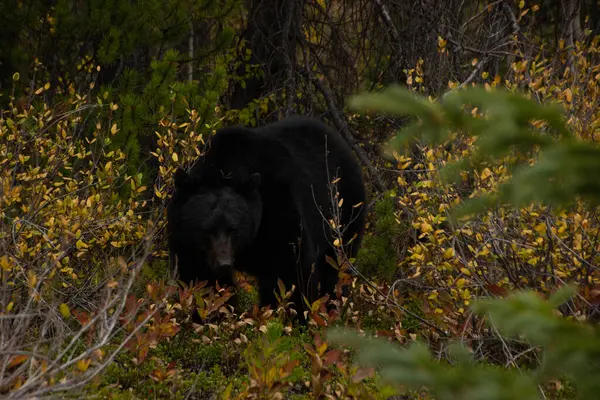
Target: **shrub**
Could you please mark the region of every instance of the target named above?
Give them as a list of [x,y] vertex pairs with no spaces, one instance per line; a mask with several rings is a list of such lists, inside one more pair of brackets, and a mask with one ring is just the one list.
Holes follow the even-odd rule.
[[[438,105],[400,88],[390,88],[382,93],[366,95],[357,98],[354,105],[394,113],[407,113],[417,117],[419,121],[407,127],[391,144],[395,151],[399,144],[407,144],[422,134],[429,143],[443,142],[450,132],[460,131],[477,137],[477,148],[470,157],[448,166],[440,172],[448,179],[460,179],[460,171],[473,168],[512,156],[513,177],[481,195],[465,202],[451,215],[456,223],[472,213],[484,213],[492,205],[499,207],[510,206],[525,207],[534,202],[547,202],[558,207],[571,204],[575,195],[580,202],[597,204],[600,194],[595,173],[600,170],[600,154],[597,146],[574,137],[566,126],[557,107],[540,105],[522,96],[498,91],[488,91],[477,88],[448,93]],[[551,295],[547,302],[532,292],[519,293],[506,300],[479,300],[473,309],[486,318],[491,327],[511,337],[519,336],[528,339],[541,360],[534,370],[515,372],[487,367],[473,363],[468,350],[459,345],[450,348],[449,359],[455,364],[451,369],[432,360],[423,344],[416,344],[401,350],[381,341],[375,342],[344,331],[331,331],[330,338],[335,342],[359,346],[362,362],[379,367],[384,377],[397,384],[418,388],[424,385],[437,397],[443,399],[482,399],[537,398],[537,387],[553,379],[567,378],[574,383],[579,397],[590,398],[599,388],[596,378],[600,366],[596,361],[600,348],[600,341],[597,330],[584,324],[557,316],[556,309],[574,293],[572,289],[564,288]],[[522,157],[537,147],[538,161],[532,164]],[[464,105],[479,111],[465,113]],[[534,129],[541,126],[547,127],[543,133]]]

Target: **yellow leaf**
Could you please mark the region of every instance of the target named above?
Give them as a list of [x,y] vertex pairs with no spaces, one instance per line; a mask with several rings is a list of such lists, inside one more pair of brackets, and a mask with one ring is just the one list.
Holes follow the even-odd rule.
[[72,315],[71,314],[70,310],[67,304],[63,303],[59,305],[59,310],[61,314],[64,318],[68,318]]
[[449,248],[445,250],[443,256],[444,259],[449,259],[454,257],[455,256],[455,252],[453,248]]
[[50,83],[48,82],[44,85],[44,89],[47,90],[50,88]]
[[341,244],[341,243],[340,239],[335,239],[333,243],[335,247],[339,247]]
[[80,239],[76,243],[76,248],[79,250],[86,248],[88,248],[88,245]]
[[35,94],[38,95],[43,92],[44,88],[42,87],[38,89],[35,91]]
[[572,98],[572,92],[570,88],[567,88],[563,93],[567,102],[571,103],[573,99]]
[[114,123],[111,128],[111,134],[113,135],[117,133],[118,132],[117,125],[118,124]]
[[20,74],[17,72],[15,72],[12,77],[12,78],[14,81],[18,81],[20,78]]
[[37,277],[35,273],[31,270],[29,270],[28,273],[28,284],[30,288],[32,288],[36,285],[37,281]]
[[583,238],[581,233],[577,233],[579,234],[575,234],[573,244],[573,249],[576,250],[581,250]]
[[172,159],[174,162],[178,162],[178,157],[177,153],[172,153]]
[[545,234],[547,230],[547,225],[544,223],[540,223],[534,227],[534,230],[540,234]]
[[492,173],[489,168],[485,168],[482,172],[481,175],[481,179],[484,180],[488,179],[492,174]]
[[11,312],[14,306],[14,302],[12,301],[7,305],[6,310],[7,312]]
[[489,247],[483,247],[481,251],[479,251],[476,255],[477,257],[481,256],[485,256],[489,254],[490,252],[488,248]]
[[85,372],[88,368],[91,362],[91,359],[82,359],[78,361],[76,365],[78,370],[82,372]]
[[323,341],[321,345],[316,349],[319,355],[323,355],[327,349],[328,347],[328,343],[325,341]]
[[447,44],[447,40],[444,39],[440,36],[438,36],[438,48],[441,49],[445,48],[445,47]]
[[342,207],[342,206],[344,199],[343,198],[341,199],[340,200],[338,204],[338,207]]
[[4,256],[0,257],[0,268],[5,271],[10,271],[12,268],[8,261],[8,257],[6,255],[2,255]]
[[427,222],[422,222],[420,226],[421,229],[424,233],[433,231],[433,227]]

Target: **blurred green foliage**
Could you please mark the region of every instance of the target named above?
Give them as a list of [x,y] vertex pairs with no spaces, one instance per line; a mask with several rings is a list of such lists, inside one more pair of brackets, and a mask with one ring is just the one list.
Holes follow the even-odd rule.
[[[600,182],[595,178],[600,169],[600,148],[596,143],[584,141],[571,134],[566,125],[564,109],[556,104],[541,104],[520,94],[499,90],[489,92],[478,86],[448,93],[437,103],[399,87],[391,87],[379,93],[372,93],[353,98],[352,107],[417,118],[416,122],[407,126],[389,143],[389,149],[399,149],[421,138],[432,145],[447,141],[452,133],[466,134],[476,137],[475,150],[471,156],[449,164],[441,170],[442,176],[448,182],[457,182],[461,171],[477,169],[484,165],[508,159],[513,178],[502,183],[497,193],[488,193],[467,201],[456,209],[455,217],[482,212],[495,205],[508,204],[519,207],[535,202],[555,206],[566,206],[579,197],[596,205],[600,192]],[[537,163],[530,165],[528,157],[533,152],[537,152]]]
[[[355,108],[415,117],[416,121],[404,129],[389,145],[392,150],[420,139],[433,143],[442,143],[453,131],[477,136],[476,149],[472,156],[451,164],[441,171],[448,181],[456,180],[462,170],[469,170],[510,155],[513,159],[513,177],[500,185],[496,192],[465,201],[454,216],[486,212],[491,205],[506,204],[518,207],[534,202],[563,206],[578,197],[596,204],[600,196],[597,178],[600,167],[600,154],[596,145],[576,138],[566,129],[561,108],[555,105],[541,105],[519,94],[473,88],[448,93],[438,104],[398,87],[391,87],[379,93],[356,96],[351,104]],[[481,299],[472,307],[475,312],[487,318],[488,322],[503,335],[527,339],[539,354],[540,362],[534,369],[514,371],[474,362],[468,350],[460,344],[452,344],[448,350],[449,366],[431,357],[426,345],[416,342],[404,349],[380,339],[374,340],[343,329],[330,330],[328,338],[336,343],[357,347],[361,363],[379,368],[383,377],[394,384],[418,388],[425,386],[439,399],[538,399],[538,386],[558,378],[566,378],[573,383],[578,398],[595,398],[600,388],[599,373],[600,335],[596,327],[559,315],[557,308],[575,294],[575,289],[564,285],[547,300],[532,292],[519,292],[506,299]],[[537,163],[519,162],[519,156],[537,151],[539,155]]]
[[349,345],[358,349],[360,363],[380,368],[382,376],[387,381],[417,389],[423,386],[429,388],[436,398],[443,399],[487,400],[502,399],[538,399],[537,386],[557,377],[567,377],[576,386],[578,398],[594,398],[600,387],[597,377],[600,372],[600,364],[597,360],[600,353],[600,337],[596,328],[556,315],[556,308],[574,294],[574,289],[567,286],[556,292],[547,302],[531,292],[517,293],[506,300],[479,300],[473,308],[478,314],[487,315],[492,323],[505,335],[511,337],[526,337],[534,345],[544,349],[540,365],[537,369],[529,371],[524,370],[516,371],[474,362],[468,350],[457,342],[449,346],[448,351],[451,364],[441,363],[431,355],[425,344],[416,341],[405,349],[381,339],[372,339],[344,329],[331,329],[327,337],[335,343]]

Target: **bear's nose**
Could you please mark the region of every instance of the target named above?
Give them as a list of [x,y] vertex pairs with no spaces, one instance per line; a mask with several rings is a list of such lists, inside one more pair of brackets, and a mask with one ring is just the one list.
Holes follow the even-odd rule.
[[220,235],[216,239],[214,245],[214,251],[217,267],[222,268],[228,268],[232,267],[233,263],[233,250],[231,245],[231,241],[229,237],[225,235]]
[[226,254],[222,257],[218,256],[217,259],[217,264],[219,268],[230,268],[232,265],[232,261],[230,256],[229,258]]

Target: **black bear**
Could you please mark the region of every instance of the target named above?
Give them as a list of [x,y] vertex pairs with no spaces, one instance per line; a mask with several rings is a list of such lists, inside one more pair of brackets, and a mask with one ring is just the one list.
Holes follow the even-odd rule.
[[[338,279],[338,271],[326,262],[326,255],[336,259],[331,221],[339,222],[343,233],[342,244],[349,258],[356,256],[364,232],[366,208],[366,192],[361,169],[350,147],[336,131],[315,118],[295,116],[257,128],[237,126],[219,129],[207,144],[206,149],[189,173],[179,169],[175,176],[175,189],[168,211],[168,230],[171,259],[176,262],[181,280],[187,282],[192,280],[231,285],[233,270],[245,271],[257,278],[261,306],[276,306],[275,294],[278,277],[289,290],[292,284],[296,287],[293,300],[297,309],[303,307],[302,294],[311,302],[326,293],[332,295]],[[334,185],[340,195],[336,198]]]

